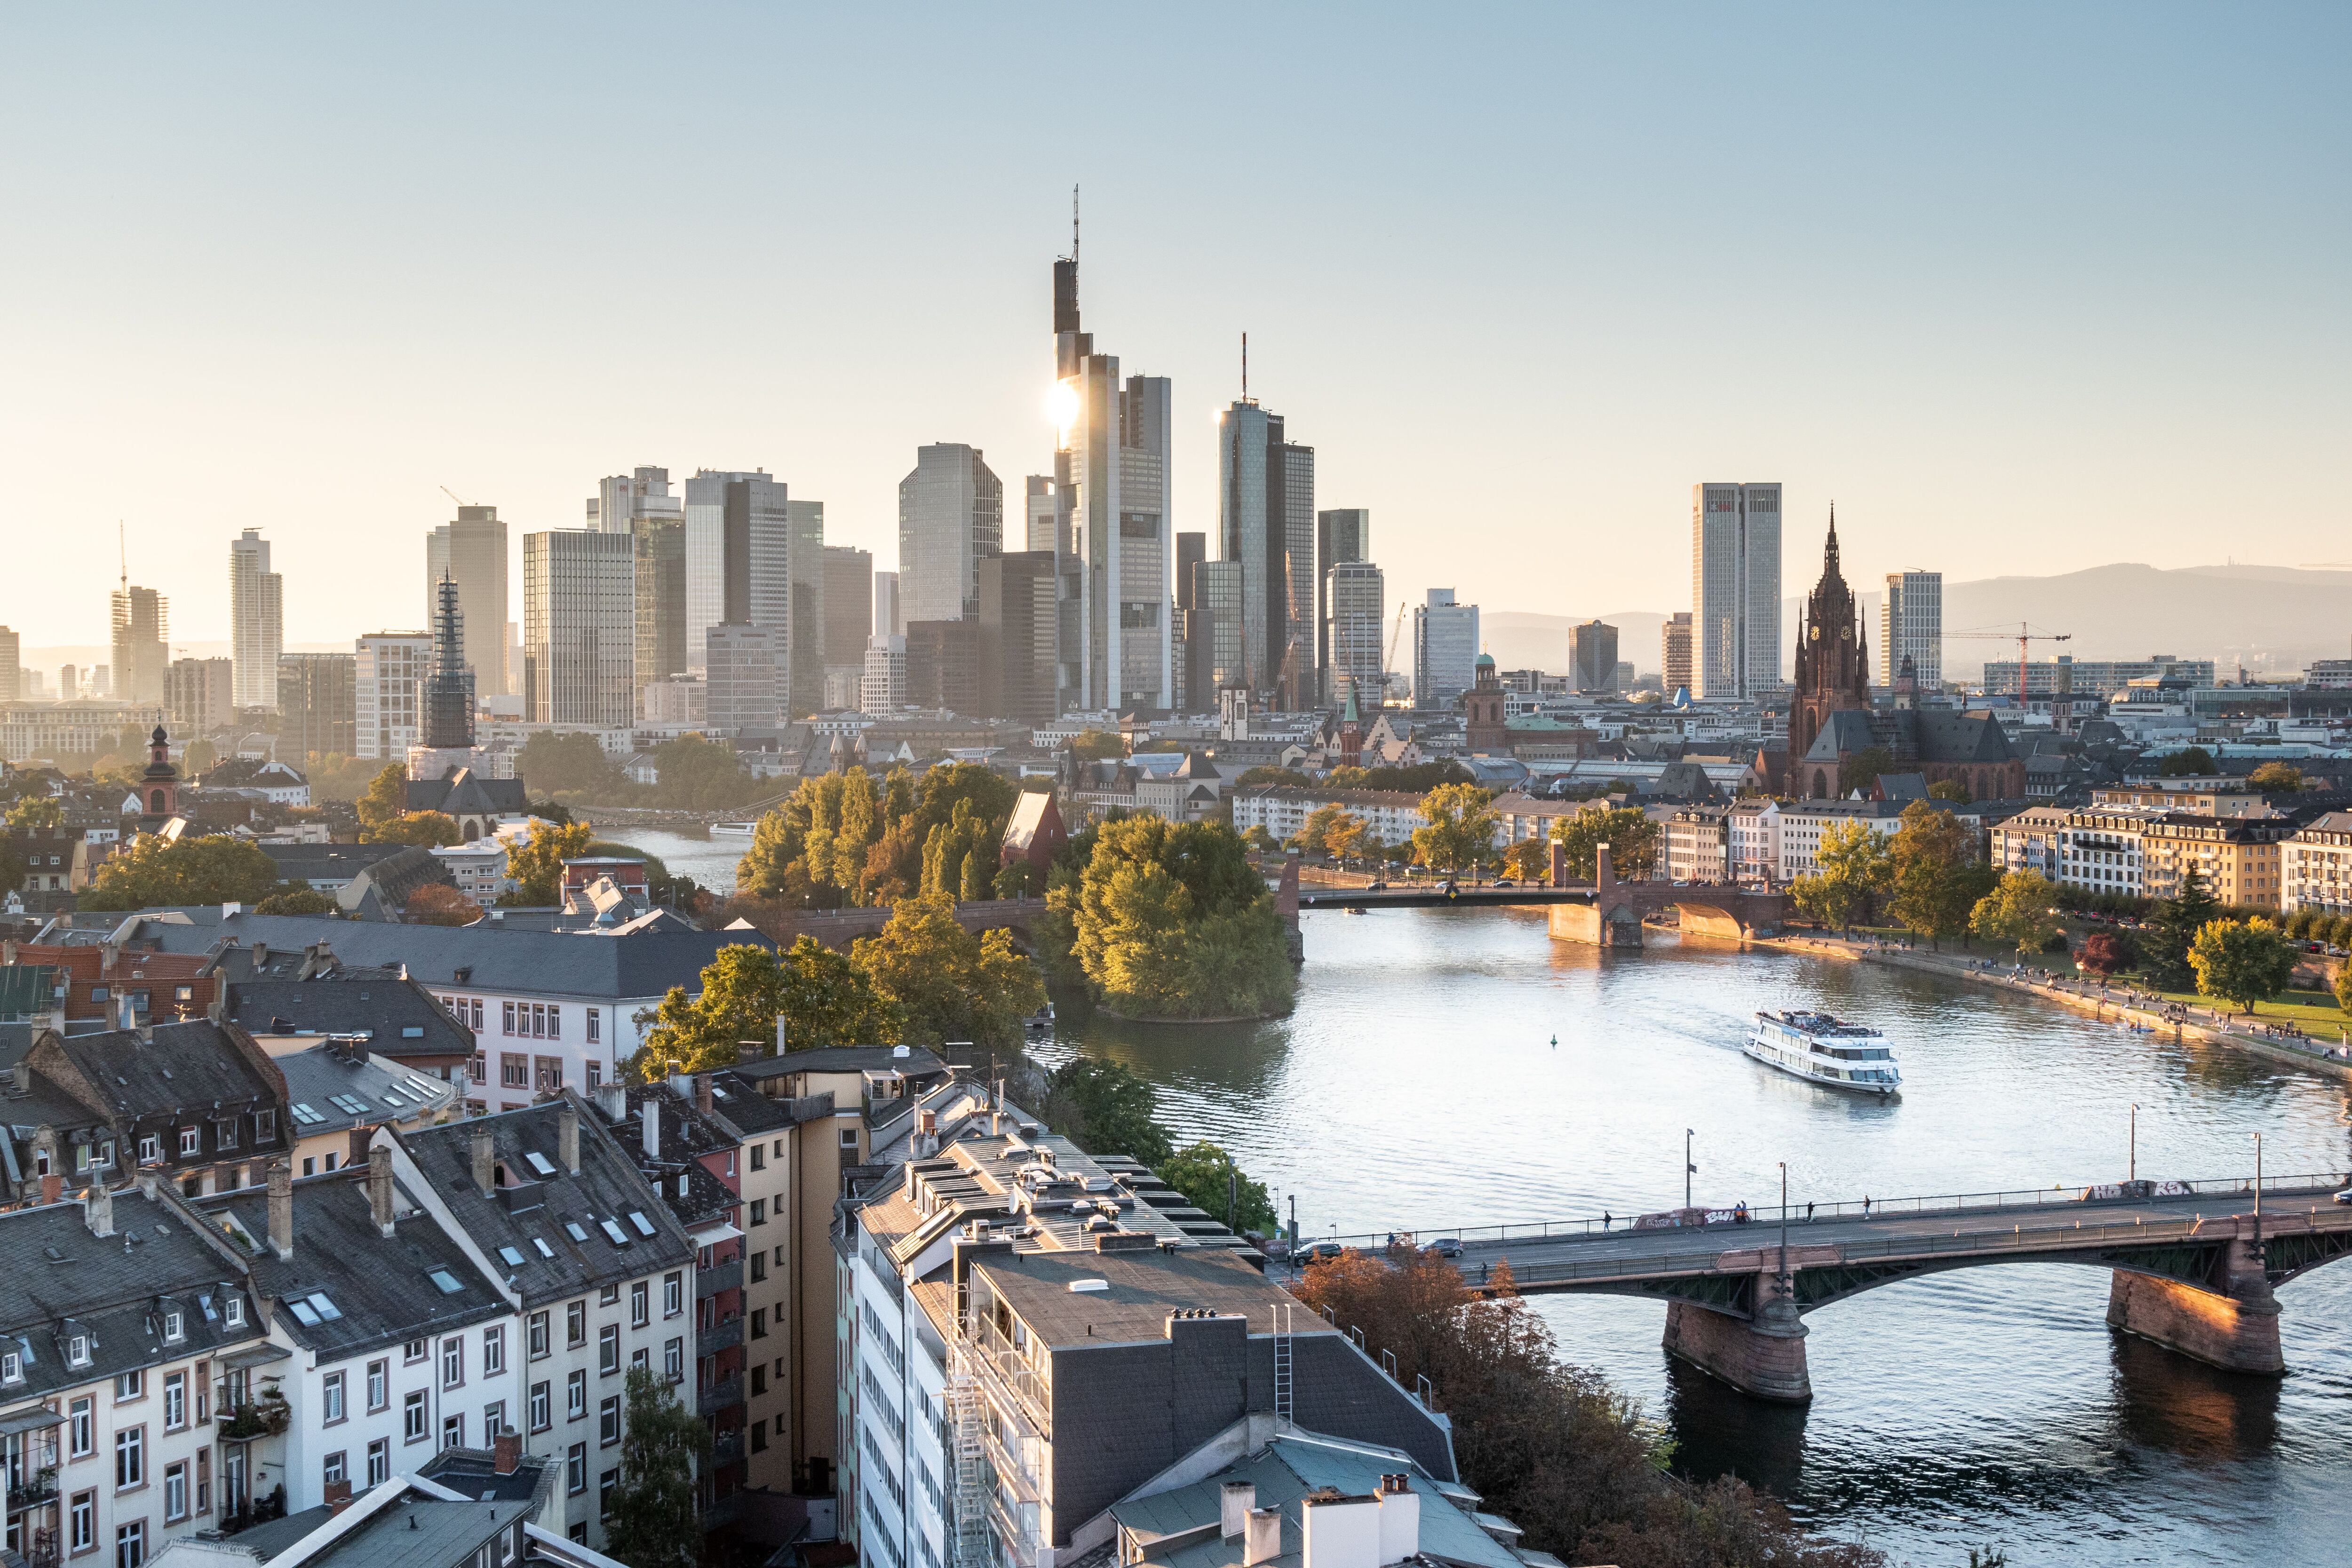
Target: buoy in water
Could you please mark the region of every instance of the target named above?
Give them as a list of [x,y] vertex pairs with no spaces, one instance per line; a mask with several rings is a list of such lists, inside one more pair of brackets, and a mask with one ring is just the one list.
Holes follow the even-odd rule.
[[1550,1039],[1550,1045],[1552,1048],[1557,1048],[1558,1041],[1556,1033]]

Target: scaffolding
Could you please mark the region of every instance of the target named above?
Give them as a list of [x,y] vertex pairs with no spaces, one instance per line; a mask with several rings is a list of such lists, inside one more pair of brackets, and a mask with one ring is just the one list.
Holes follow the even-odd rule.
[[952,1467],[951,1568],[992,1568],[994,1557],[988,1508],[992,1487],[986,1452],[986,1424],[990,1417],[967,1345],[960,1335],[950,1350],[950,1373],[945,1391],[948,1410]]

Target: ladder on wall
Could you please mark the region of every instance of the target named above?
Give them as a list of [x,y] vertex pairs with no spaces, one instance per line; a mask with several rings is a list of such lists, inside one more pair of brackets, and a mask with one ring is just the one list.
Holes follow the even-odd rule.
[[950,1375],[945,1391],[950,1426],[952,1477],[951,1559],[954,1568],[991,1568],[993,1557],[987,1508],[991,1481],[985,1447],[983,1424],[988,1418],[985,1402],[968,1360],[969,1352],[960,1341],[952,1352]]
[[1275,1363],[1274,1400],[1276,1424],[1277,1432],[1292,1430],[1294,1424],[1294,1379],[1293,1338],[1291,1320],[1293,1309],[1289,1303],[1280,1303],[1272,1308],[1275,1320],[1273,1338]]

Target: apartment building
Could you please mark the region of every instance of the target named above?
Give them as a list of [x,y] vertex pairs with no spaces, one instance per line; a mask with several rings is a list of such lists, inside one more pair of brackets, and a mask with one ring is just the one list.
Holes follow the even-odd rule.
[[2018,812],[1990,831],[1989,862],[2004,872],[2014,870],[2032,870],[2055,882],[2060,877],[2065,837],[2073,813],[2068,807],[2042,805]]
[[[1890,839],[1899,831],[1904,802],[1842,799],[1811,799],[1780,803],[1778,810],[1778,879],[1784,884],[1818,870],[1817,853],[1824,835],[1832,827],[1849,822],[1861,822]],[[1970,830],[1979,854],[1984,851],[1983,818],[1968,805],[1930,799],[1927,804],[1939,810],[1949,810],[1961,826]]]
[[2284,900],[2283,843],[2295,831],[2296,822],[2287,816],[2205,816],[2168,811],[2151,817],[2141,831],[2141,885],[2146,897],[2172,897],[2191,866],[2199,871],[2209,891],[2226,905],[2276,910]]
[[1776,879],[1779,864],[1780,803],[1769,799],[1751,797],[1735,801],[1727,811],[1726,846],[1730,879],[1744,886],[1769,886]]
[[1718,883],[1729,880],[1732,863],[1728,831],[1730,813],[1726,807],[1701,805],[1673,810],[1660,825],[1665,877],[1675,882]]
[[1410,841],[1414,831],[1428,825],[1420,808],[1421,795],[1402,792],[1271,785],[1236,791],[1230,795],[1233,827],[1241,834],[1261,826],[1279,842],[1286,842],[1303,830],[1307,816],[1326,805],[1339,805],[1365,823],[1368,835],[1389,846]]
[[2298,829],[2283,843],[2281,863],[2283,909],[2289,912],[2304,909],[2331,914],[2352,913],[2352,812],[2326,812]]
[[2058,836],[2058,860],[2053,880],[2095,892],[2144,897],[2147,886],[2143,836],[2149,822],[2161,814],[2144,808],[2126,806],[2095,806],[2069,812]]

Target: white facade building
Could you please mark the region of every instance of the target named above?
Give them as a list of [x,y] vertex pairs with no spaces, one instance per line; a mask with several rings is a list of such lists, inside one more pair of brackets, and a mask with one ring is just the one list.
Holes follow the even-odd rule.
[[1911,659],[1921,692],[1933,693],[1941,689],[1942,574],[1936,572],[1887,573],[1881,607],[1878,682],[1891,688],[1906,657]]
[[635,652],[633,541],[626,535],[566,530],[529,534],[524,537],[524,713],[527,722],[622,727],[629,725],[637,714],[634,672]]
[[1427,591],[1426,604],[1414,611],[1414,647],[1413,700],[1417,708],[1443,708],[1474,686],[1480,638],[1478,605],[1457,604],[1454,588],[1433,588]]
[[1730,879],[1744,886],[1769,886],[1777,877],[1779,868],[1780,802],[1751,798],[1733,802],[1727,817],[1726,838]]
[[421,631],[385,631],[355,638],[355,757],[370,760],[404,759],[409,747],[421,743],[424,681],[431,673],[434,658],[432,634]]
[[278,706],[278,666],[283,648],[282,576],[270,569],[270,547],[257,529],[247,529],[231,545],[231,605],[235,699],[236,707],[275,710]]
[[2282,849],[2283,910],[2290,913],[2302,909],[2336,915],[2352,913],[2352,813],[2332,812],[2323,815],[2284,840]]
[[1754,699],[1780,682],[1781,487],[1777,483],[1705,482],[1693,487],[1693,596],[1692,661],[1697,684],[1692,695],[1703,700]]

